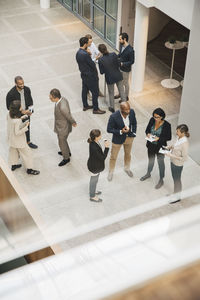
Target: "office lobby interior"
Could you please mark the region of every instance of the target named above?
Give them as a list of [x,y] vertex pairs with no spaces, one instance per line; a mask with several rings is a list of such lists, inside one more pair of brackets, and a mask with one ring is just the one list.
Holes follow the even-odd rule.
[[[156,6],[148,7],[150,11],[146,41],[146,48],[139,51],[142,41],[137,39],[138,17],[135,13],[137,5],[145,5],[146,1],[134,1],[134,6],[130,6],[132,1],[94,1],[0,0],[0,97],[1,101],[0,120],[0,259],[0,300],[45,299],[118,299],[161,299],[184,299],[199,299],[191,297],[199,291],[195,279],[199,277],[200,240],[199,236],[200,220],[199,194],[200,170],[199,145],[194,119],[198,120],[199,107],[193,101],[192,97],[188,101],[191,108],[186,109],[185,99],[189,92],[189,87],[196,83],[198,78],[188,76],[193,60],[189,66],[190,52],[190,38],[193,39],[193,22],[190,29],[162,11],[159,16]],[[105,95],[99,98],[99,106],[107,112],[103,115],[94,115],[90,110],[83,112],[81,97],[82,82],[75,57],[79,46],[79,38],[90,33],[96,46],[105,42],[110,52],[119,52],[118,35],[124,28],[129,34],[131,43],[135,49],[135,62],[130,80],[130,90],[129,101],[136,114],[138,127],[132,150],[131,169],[134,175],[132,179],[123,171],[123,150],[120,151],[112,182],[107,181],[109,158],[104,171],[100,176],[98,188],[103,191],[103,203],[93,203],[89,201],[88,188],[90,176],[87,169],[87,161],[89,153],[87,140],[91,129],[97,128],[101,130],[103,139],[108,139],[111,143],[112,135],[106,132],[108,120],[111,114],[108,110],[108,92],[106,88],[104,76],[99,74],[100,89]],[[153,110],[159,106],[166,112],[166,119],[172,126],[172,144],[176,139],[176,126],[184,121],[189,125],[191,136],[190,152],[182,173],[183,193],[182,200],[174,205],[169,204],[173,186],[169,157],[165,158],[166,173],[163,187],[157,191],[154,187],[158,180],[158,167],[156,162],[151,178],[144,182],[139,179],[145,174],[148,162],[145,135],[145,130]],[[31,141],[38,145],[38,149],[32,150],[35,168],[41,171],[38,176],[27,176],[24,166],[12,173],[8,161],[6,94],[14,85],[14,78],[18,75],[22,76],[26,86],[30,87],[34,103],[34,113],[31,119]],[[53,130],[54,126],[54,105],[49,98],[49,91],[54,88],[58,88],[63,96],[68,99],[72,114],[78,125],[68,137],[72,155],[70,163],[60,169],[58,165],[59,161],[57,137]],[[172,50],[164,46],[169,36],[186,36],[189,40],[185,46],[175,52],[172,76],[179,83],[176,88],[166,88],[160,83],[171,75]],[[154,28],[153,18],[162,23],[162,30],[158,33],[158,28]],[[192,9],[198,8],[198,1],[194,1]],[[184,280],[190,283],[188,289],[185,288]],[[181,285],[175,291],[176,281]],[[120,108],[116,99],[116,109]]]

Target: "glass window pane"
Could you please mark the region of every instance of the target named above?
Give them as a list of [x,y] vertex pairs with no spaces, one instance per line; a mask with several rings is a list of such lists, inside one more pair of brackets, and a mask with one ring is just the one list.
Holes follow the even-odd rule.
[[89,23],[90,21],[90,15],[91,17],[90,12],[90,1],[88,0],[83,0],[83,16]]
[[104,35],[104,13],[100,11],[100,10],[95,7],[94,8],[94,28],[100,33]]
[[63,3],[69,7],[71,8],[72,6],[72,1],[70,0],[63,0]]
[[76,3],[78,1],[74,0],[73,1],[73,11],[77,12],[77,8]]
[[106,17],[106,39],[110,41],[111,43],[115,45],[116,39],[116,21],[115,21],[108,17]]
[[[105,0],[94,0],[94,3],[103,9],[104,9],[105,5]],[[109,0],[109,1],[110,1],[111,0]]]
[[115,18],[117,17],[117,10],[118,4],[118,0],[108,0],[110,1],[106,1],[106,12]]

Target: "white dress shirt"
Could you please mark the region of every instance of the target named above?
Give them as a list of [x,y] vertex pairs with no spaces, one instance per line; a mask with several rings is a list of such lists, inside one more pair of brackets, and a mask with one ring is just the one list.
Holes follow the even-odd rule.
[[93,41],[92,44],[87,48],[90,50],[91,54],[91,58],[95,63],[96,61],[96,57],[99,53],[99,51],[95,45]]

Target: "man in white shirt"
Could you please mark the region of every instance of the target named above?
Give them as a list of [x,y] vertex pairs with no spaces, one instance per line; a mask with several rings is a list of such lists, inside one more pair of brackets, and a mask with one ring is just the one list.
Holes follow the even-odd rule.
[[[98,60],[101,56],[101,54],[94,43],[91,35],[90,34],[86,34],[88,35],[84,36],[88,38],[88,45],[87,52],[91,55],[91,59],[96,63],[98,63]],[[99,88],[99,95],[100,97],[104,97],[103,93],[102,93]],[[89,96],[89,100],[91,97],[92,96]]]
[[133,173],[130,169],[131,157],[131,153],[133,141],[136,134],[137,127],[137,123],[134,110],[130,108],[129,102],[122,102],[120,105],[120,109],[111,115],[109,119],[107,128],[107,132],[113,134],[112,143],[111,155],[109,164],[109,168],[108,181],[111,181],[113,177],[113,174],[118,154],[122,145],[123,145],[124,149],[124,170],[129,177],[133,177]]

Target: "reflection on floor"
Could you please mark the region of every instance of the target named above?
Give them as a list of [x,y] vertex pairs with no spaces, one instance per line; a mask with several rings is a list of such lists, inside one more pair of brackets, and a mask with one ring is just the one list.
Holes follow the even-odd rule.
[[[119,218],[112,221],[115,225],[111,226],[112,231],[118,231],[128,220],[121,220],[120,214],[131,209],[138,209],[138,217],[140,222],[151,217],[170,213],[196,203],[196,198],[188,203],[187,199],[174,206],[168,206],[166,198],[161,206],[159,200],[172,192],[173,187],[168,158],[166,161],[166,175],[164,187],[155,191],[154,186],[158,180],[158,170],[156,165],[151,178],[145,182],[140,182],[139,178],[145,173],[147,165],[147,157],[144,137],[144,131],[153,110],[157,107],[162,107],[166,111],[167,119],[171,124],[174,132],[177,125],[181,94],[181,86],[175,90],[167,90],[160,85],[160,81],[169,75],[169,69],[149,53],[147,57],[144,92],[130,95],[131,103],[136,112],[138,124],[138,129],[132,152],[132,163],[131,167],[134,173],[134,178],[127,177],[123,170],[123,152],[121,151],[117,162],[116,171],[112,182],[107,181],[108,158],[106,164],[106,169],[100,177],[99,189],[103,191],[103,204],[90,203],[88,195],[88,188],[89,176],[86,165],[88,154],[87,138],[91,129],[98,128],[102,131],[103,136],[111,140],[111,135],[106,133],[106,126],[110,113],[101,116],[93,115],[91,111],[83,112],[81,101],[81,81],[75,58],[75,54],[79,46],[78,39],[88,33],[92,33],[95,43],[99,44],[102,40],[72,14],[65,9],[56,1],[52,1],[52,8],[48,10],[41,10],[37,0],[26,0],[18,6],[18,1],[8,0],[1,3],[0,40],[2,46],[0,57],[0,88],[1,108],[0,123],[1,145],[0,154],[7,162],[8,154],[8,148],[6,140],[6,119],[7,111],[4,103],[6,94],[13,85],[13,78],[17,75],[22,75],[26,85],[31,88],[34,101],[35,112],[31,120],[31,140],[39,146],[38,150],[33,150],[35,167],[41,171],[40,175],[35,177],[27,176],[24,167],[15,171],[15,175],[24,190],[28,195],[34,208],[43,220],[43,224],[38,224],[47,235],[47,240],[59,239],[60,234],[60,241],[65,240],[68,235],[79,226],[86,224],[82,232],[87,228],[87,224],[118,214]],[[69,137],[72,157],[69,165],[59,168],[60,157],[57,153],[58,149],[56,136],[53,132],[53,114],[54,106],[48,98],[49,92],[54,87],[58,88],[69,101],[73,115],[78,124]],[[186,190],[199,184],[200,168],[190,158],[184,167],[183,176],[183,185]],[[106,99],[100,98],[100,107],[107,109]],[[62,244],[63,250],[74,245],[64,242]],[[104,80],[100,75],[100,86],[103,91]],[[155,213],[154,201],[158,201],[157,211]],[[144,205],[145,210],[139,210],[140,205]],[[30,211],[32,215],[34,219],[34,211]],[[118,102],[115,107],[119,107]],[[108,224],[107,220],[104,224]],[[106,229],[102,232],[106,233]]]

